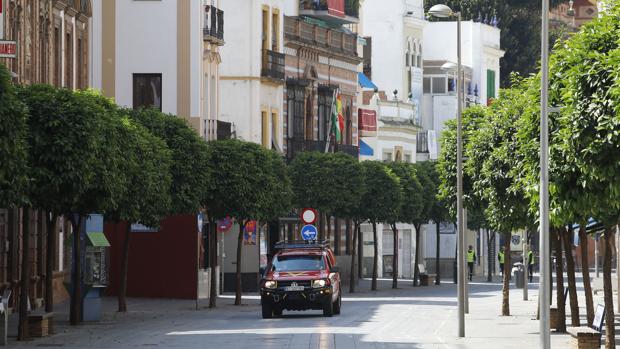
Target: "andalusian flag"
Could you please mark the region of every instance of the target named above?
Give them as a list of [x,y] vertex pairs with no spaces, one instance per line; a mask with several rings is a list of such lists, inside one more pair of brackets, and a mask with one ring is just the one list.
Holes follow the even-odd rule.
[[332,132],[335,136],[337,142],[340,142],[342,138],[342,132],[344,128],[344,119],[342,109],[342,101],[341,96],[337,90],[334,94],[334,99],[333,99],[331,120],[332,126]]

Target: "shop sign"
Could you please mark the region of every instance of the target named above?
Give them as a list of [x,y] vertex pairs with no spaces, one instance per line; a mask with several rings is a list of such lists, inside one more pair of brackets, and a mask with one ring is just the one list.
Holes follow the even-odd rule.
[[10,41],[0,40],[0,58],[16,58],[17,48],[17,43],[14,41]]

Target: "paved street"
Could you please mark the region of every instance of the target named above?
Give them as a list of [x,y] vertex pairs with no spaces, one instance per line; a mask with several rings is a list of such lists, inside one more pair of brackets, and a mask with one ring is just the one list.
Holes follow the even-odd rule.
[[[536,290],[530,291],[530,301],[522,301],[522,290],[511,289],[511,317],[498,317],[501,301],[501,286],[498,279],[496,283],[474,282],[470,287],[470,313],[467,317],[467,339],[456,339],[456,289],[452,282],[439,286],[412,288],[409,281],[403,281],[399,290],[390,290],[391,281],[385,280],[380,283],[381,291],[359,293],[343,298],[343,315],[325,319],[319,312],[287,312],[281,319],[261,320],[257,297],[244,298],[244,306],[234,307],[231,295],[220,298],[218,309],[194,311],[195,303],[191,301],[140,299],[131,299],[129,305],[130,312],[126,314],[114,313],[115,299],[105,299],[106,318],[100,323],[71,328],[66,325],[66,313],[61,315],[57,336],[26,343],[10,343],[18,348],[39,347],[87,348],[127,348],[146,347],[171,348],[429,348],[538,348],[538,322],[532,320],[536,313]],[[569,338],[565,335],[553,335],[552,340],[553,348],[567,348]],[[594,302],[602,302],[601,295],[597,295]],[[368,289],[368,282],[364,281],[361,288]]]

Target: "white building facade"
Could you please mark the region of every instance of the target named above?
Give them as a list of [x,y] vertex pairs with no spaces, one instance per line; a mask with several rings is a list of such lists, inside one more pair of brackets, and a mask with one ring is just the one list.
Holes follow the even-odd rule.
[[[376,93],[370,98],[372,87],[365,90],[366,100],[359,112],[360,152],[360,161],[368,160],[416,162],[417,134],[421,117],[422,98],[423,56],[423,31],[426,24],[422,0],[388,0],[386,1],[363,1],[361,15],[363,24],[362,31],[365,37],[366,45],[364,49],[364,73],[382,93]],[[413,225],[400,223],[396,225],[399,232],[398,253],[398,276],[408,278],[413,277],[415,250],[415,230]],[[393,275],[392,265],[394,242],[393,233],[389,224],[378,224],[378,276],[384,277]],[[363,238],[363,252],[362,271],[365,276],[371,276],[374,251],[372,226],[367,224],[362,226]]]
[[151,106],[183,118],[204,138],[211,139],[215,138],[219,109],[219,66],[221,59],[219,51],[224,42],[224,12],[218,8],[220,0],[200,0],[178,1],[173,0],[147,1],[93,0],[93,7],[91,53],[91,75],[92,87],[99,89],[107,96],[113,97],[118,104],[129,107]]
[[[445,122],[457,118],[456,71],[446,70],[446,66],[454,66],[457,60],[456,22],[432,22],[425,27],[423,44],[424,60],[423,95],[421,125],[423,129],[418,136],[417,161],[436,160],[441,149],[439,145]],[[476,104],[487,105],[498,96],[500,76],[500,60],[504,54],[500,47],[500,30],[492,26],[465,20],[462,24],[462,61],[465,79],[464,80],[465,107]],[[444,279],[453,273],[453,265],[455,257],[456,235],[454,224],[446,222],[440,225],[440,268]],[[429,272],[435,273],[436,249],[436,225],[428,224],[422,229],[421,256]],[[481,273],[486,259],[486,233],[469,231],[466,234],[466,245],[472,245],[476,251],[477,259],[476,273]]]
[[[220,99],[222,120],[233,123],[236,137],[244,140],[262,144],[269,148],[274,144],[283,145],[282,124],[281,120],[283,104],[284,68],[283,39],[284,14],[289,16],[298,14],[298,1],[290,0],[261,0],[257,1],[237,0],[227,0],[222,2],[222,8],[227,13],[234,13],[234,16],[227,16],[227,30],[236,34],[227,38],[226,44],[220,52],[224,58],[220,68],[220,86],[223,92]],[[268,134],[263,134],[263,121],[270,123],[271,127],[266,127]]]

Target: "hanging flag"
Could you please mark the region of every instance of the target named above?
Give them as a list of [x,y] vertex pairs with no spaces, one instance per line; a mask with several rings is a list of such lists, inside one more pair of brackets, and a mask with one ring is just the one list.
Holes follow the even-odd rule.
[[342,138],[342,131],[344,128],[344,119],[342,111],[342,101],[340,93],[337,90],[334,94],[334,98],[332,106],[331,125],[332,123],[332,132],[335,136],[337,142],[340,142]]

